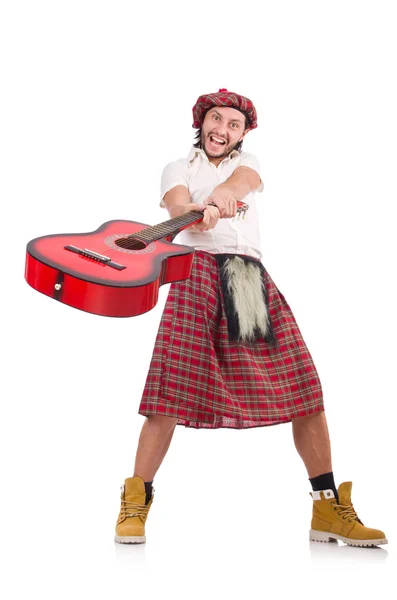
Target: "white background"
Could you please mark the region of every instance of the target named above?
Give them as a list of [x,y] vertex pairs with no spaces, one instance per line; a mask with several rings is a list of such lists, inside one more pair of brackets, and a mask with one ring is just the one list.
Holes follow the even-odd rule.
[[[27,2],[3,1],[0,15],[1,85],[2,319],[1,470],[1,583],[4,598],[187,598],[308,597],[334,598],[346,594],[363,598],[396,593],[391,567],[396,564],[395,439],[396,397],[395,236],[397,105],[396,70],[396,4],[392,1],[312,1],[161,3],[109,1]],[[161,169],[168,162],[187,155],[193,138],[191,109],[198,96],[223,87],[252,98],[258,111],[258,128],[244,140],[244,149],[259,157],[265,189],[258,199],[264,265],[291,306],[321,377],[332,446],[335,482],[353,481],[353,504],[365,525],[385,530],[390,544],[376,549],[308,543],[312,504],[306,470],[293,444],[291,424],[240,431],[176,429],[169,452],[155,478],[156,497],[146,527],[147,545],[135,547],[114,545],[113,534],[119,507],[119,486],[132,474],[137,442],[144,419],[137,412],[169,284],[163,287],[155,309],[132,319],[111,319],[77,311],[37,293],[24,282],[25,244],[32,238],[53,233],[92,231],[105,221],[120,218],[155,224],[169,217],[158,205]]]

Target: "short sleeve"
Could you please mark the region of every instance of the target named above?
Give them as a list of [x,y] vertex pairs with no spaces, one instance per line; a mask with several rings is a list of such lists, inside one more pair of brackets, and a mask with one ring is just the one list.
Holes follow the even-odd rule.
[[159,207],[166,208],[165,204],[163,199],[166,193],[176,186],[181,185],[185,185],[188,189],[187,176],[187,164],[184,164],[184,160],[179,160],[167,164],[164,168],[162,173],[161,180],[161,187],[160,200]]
[[[258,160],[255,155],[249,153],[243,152],[241,155],[239,165],[237,166],[243,166],[248,167],[256,171],[260,177],[261,177],[260,170],[260,165]],[[264,186],[262,179],[260,185],[254,192],[263,192]]]

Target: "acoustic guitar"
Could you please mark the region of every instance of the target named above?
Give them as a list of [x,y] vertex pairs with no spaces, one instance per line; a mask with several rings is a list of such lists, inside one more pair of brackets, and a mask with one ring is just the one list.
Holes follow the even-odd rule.
[[[153,226],[129,220],[114,220],[103,223],[95,232],[47,235],[33,239],[27,244],[25,274],[26,282],[36,290],[69,306],[94,314],[113,317],[132,317],[149,311],[157,304],[160,285],[184,280],[190,277],[195,247],[173,243],[174,237],[182,230],[203,220],[203,210],[194,210]],[[248,210],[248,204],[237,201],[238,218]]]

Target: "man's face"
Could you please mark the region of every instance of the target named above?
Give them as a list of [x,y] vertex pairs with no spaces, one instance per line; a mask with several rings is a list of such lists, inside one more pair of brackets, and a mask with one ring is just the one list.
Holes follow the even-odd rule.
[[243,138],[250,129],[245,129],[245,116],[239,111],[233,108],[227,107],[213,107],[207,112],[203,122],[201,136],[202,148],[206,153],[209,158],[221,158],[230,154],[233,149]]

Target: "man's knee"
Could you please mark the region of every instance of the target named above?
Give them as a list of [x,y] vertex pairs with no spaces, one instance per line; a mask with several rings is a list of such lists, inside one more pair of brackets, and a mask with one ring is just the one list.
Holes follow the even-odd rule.
[[149,426],[151,430],[172,431],[175,427],[179,418],[175,418],[161,415],[149,415],[146,417]]
[[326,420],[325,411],[321,410],[322,411],[316,411],[307,415],[302,416],[294,417],[291,419],[293,424],[301,424],[310,423],[316,421],[323,422]]

